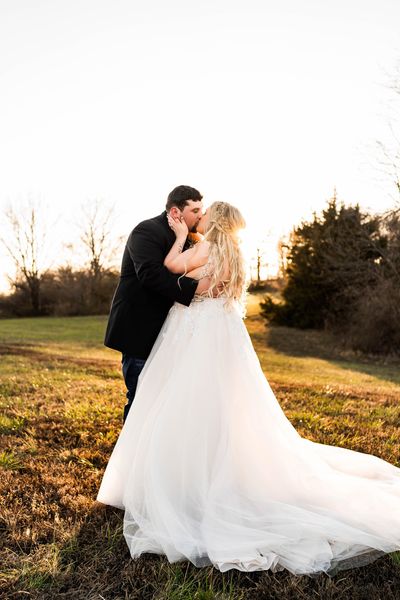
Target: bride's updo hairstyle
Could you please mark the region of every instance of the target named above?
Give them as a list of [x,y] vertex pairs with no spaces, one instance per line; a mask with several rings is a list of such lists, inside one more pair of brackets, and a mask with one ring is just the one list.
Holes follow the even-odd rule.
[[[210,244],[209,262],[212,268],[210,285],[208,295],[212,296],[219,295],[227,297],[228,304],[235,300],[243,303],[246,289],[246,272],[245,263],[240,246],[239,232],[246,227],[246,222],[238,209],[226,202],[214,202],[210,207],[209,221],[205,233],[205,238]],[[217,282],[222,281],[227,266],[229,271],[229,279],[217,286]]]

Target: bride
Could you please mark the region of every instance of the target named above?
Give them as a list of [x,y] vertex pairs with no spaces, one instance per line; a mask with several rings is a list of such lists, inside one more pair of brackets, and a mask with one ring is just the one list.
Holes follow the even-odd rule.
[[242,307],[245,284],[245,269],[237,234],[245,225],[240,212],[229,204],[215,201],[207,210],[198,227],[205,239],[183,253],[182,248],[188,232],[184,222],[169,218],[177,240],[164,261],[169,270],[206,281],[207,292],[194,298],[189,307],[176,303],[172,307],[143,370],[134,402],[106,468],[97,500],[124,510],[124,535],[133,559],[146,552],[166,555],[169,561],[189,560],[198,567],[211,564],[221,571],[232,569],[246,571],[286,569],[295,574],[330,572],[369,562],[382,554],[400,549],[400,469],[376,457],[337,447],[320,444],[301,438],[285,416],[264,375],[242,319]]

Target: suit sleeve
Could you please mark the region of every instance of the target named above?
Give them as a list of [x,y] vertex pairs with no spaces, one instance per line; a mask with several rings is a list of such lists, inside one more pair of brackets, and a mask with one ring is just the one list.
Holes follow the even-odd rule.
[[186,277],[182,277],[176,274],[172,274],[163,264],[165,258],[163,244],[158,231],[147,222],[143,222],[134,229],[129,237],[127,247],[135,268],[136,273],[141,285],[145,288],[167,297],[171,300],[188,306],[193,298],[199,281]]

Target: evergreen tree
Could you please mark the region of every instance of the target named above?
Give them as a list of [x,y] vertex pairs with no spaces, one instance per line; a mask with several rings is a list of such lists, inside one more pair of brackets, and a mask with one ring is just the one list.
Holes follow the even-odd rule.
[[262,305],[263,314],[270,322],[303,328],[321,328],[329,324],[337,326],[345,323],[349,315],[349,306],[357,298],[364,287],[372,284],[376,279],[380,266],[380,260],[387,242],[386,237],[381,233],[379,219],[362,213],[359,206],[350,206],[338,205],[336,192],[319,217],[314,213],[312,222],[304,222],[292,231],[288,246],[286,276],[286,285],[282,294],[284,302],[277,306],[268,295]]

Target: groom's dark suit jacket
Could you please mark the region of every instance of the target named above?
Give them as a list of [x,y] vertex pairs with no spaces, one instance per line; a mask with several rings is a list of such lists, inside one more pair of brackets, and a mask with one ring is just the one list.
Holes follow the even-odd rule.
[[122,260],[120,279],[113,298],[104,343],[109,347],[142,359],[147,358],[162,326],[169,310],[175,301],[188,306],[192,300],[199,281],[186,277],[181,277],[178,284],[178,275],[170,273],[163,262],[175,240],[175,235],[168,224],[165,210],[161,215],[142,222],[134,228],[128,238]]

